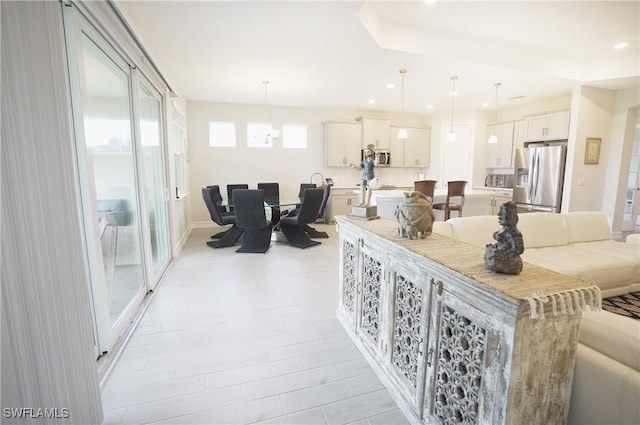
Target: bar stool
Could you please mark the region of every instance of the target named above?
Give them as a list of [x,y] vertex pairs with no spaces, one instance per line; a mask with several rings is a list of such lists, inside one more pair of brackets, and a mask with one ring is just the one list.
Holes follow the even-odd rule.
[[[449,220],[451,211],[458,211],[458,217],[462,216],[462,212],[465,198],[464,192],[467,182],[468,181],[448,181],[448,189],[445,203],[435,203],[431,208],[444,211],[444,221]],[[457,203],[452,203],[452,198],[459,198]]]
[[434,180],[422,180],[414,182],[414,191],[420,192],[429,198],[430,202],[433,204],[434,195],[435,187],[438,181]]

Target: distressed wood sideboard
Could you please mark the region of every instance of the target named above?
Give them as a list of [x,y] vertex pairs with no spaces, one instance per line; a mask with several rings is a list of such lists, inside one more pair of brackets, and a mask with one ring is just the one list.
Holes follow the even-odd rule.
[[598,288],[590,283],[527,264],[518,276],[494,274],[484,268],[482,249],[435,234],[419,241],[399,238],[396,221],[385,219],[362,221],[339,215],[336,219],[339,228],[340,246],[338,319],[409,420],[417,424],[488,424],[536,425],[564,424],[567,420],[581,313],[585,309],[600,308],[601,300]]

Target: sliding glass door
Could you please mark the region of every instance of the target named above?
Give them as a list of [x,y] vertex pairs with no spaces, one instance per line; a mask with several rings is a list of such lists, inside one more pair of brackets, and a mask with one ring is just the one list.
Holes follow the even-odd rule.
[[145,228],[149,230],[148,238],[144,238],[149,242],[148,250],[151,254],[150,274],[155,278],[149,283],[153,288],[170,259],[170,249],[168,209],[169,195],[166,183],[166,169],[163,151],[162,100],[161,95],[145,78],[141,78],[138,84],[139,136],[141,151],[144,188],[143,198],[147,212]]
[[65,20],[76,133],[77,168],[80,187],[87,245],[87,258],[98,353],[109,351],[127,326],[149,290],[154,288],[170,261],[168,206],[168,191],[166,182],[163,113],[163,99],[159,90],[137,69],[133,66],[77,11],[66,11]]

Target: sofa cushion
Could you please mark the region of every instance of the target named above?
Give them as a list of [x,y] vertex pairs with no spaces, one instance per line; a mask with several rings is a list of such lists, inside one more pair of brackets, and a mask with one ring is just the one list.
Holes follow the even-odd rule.
[[560,214],[563,216],[566,223],[568,243],[574,243],[592,241],[608,240],[612,238],[611,230],[606,213],[599,211],[580,211]]
[[452,218],[447,221],[451,226],[454,238],[460,241],[484,248],[486,244],[497,242],[493,238],[493,233],[502,229],[498,222],[498,217],[495,215],[489,215],[487,216],[482,216],[458,217]]
[[572,245],[530,249],[526,249],[522,255],[523,261],[564,274],[588,281],[597,285],[606,296],[624,293],[630,289],[629,285],[638,279],[638,263],[618,255],[614,251],[610,253],[605,245],[598,249],[595,245],[603,243],[599,242],[588,248]]
[[640,372],[640,321],[605,311],[590,311],[582,314],[579,342]]
[[564,219],[560,214],[543,212],[528,213],[519,214],[519,220],[517,226],[518,230],[522,233],[524,241],[525,249],[531,248],[548,247],[567,245],[568,241],[566,227]]

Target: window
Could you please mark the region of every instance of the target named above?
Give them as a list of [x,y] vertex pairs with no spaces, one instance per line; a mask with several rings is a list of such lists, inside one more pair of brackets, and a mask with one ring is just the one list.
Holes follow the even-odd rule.
[[267,123],[247,123],[247,146],[255,148],[273,148],[273,138],[267,137],[273,130],[271,125]]
[[235,122],[213,122],[209,122],[209,143],[210,147],[236,147],[236,137]]
[[283,125],[283,148],[300,149],[307,149],[307,129],[306,125]]

